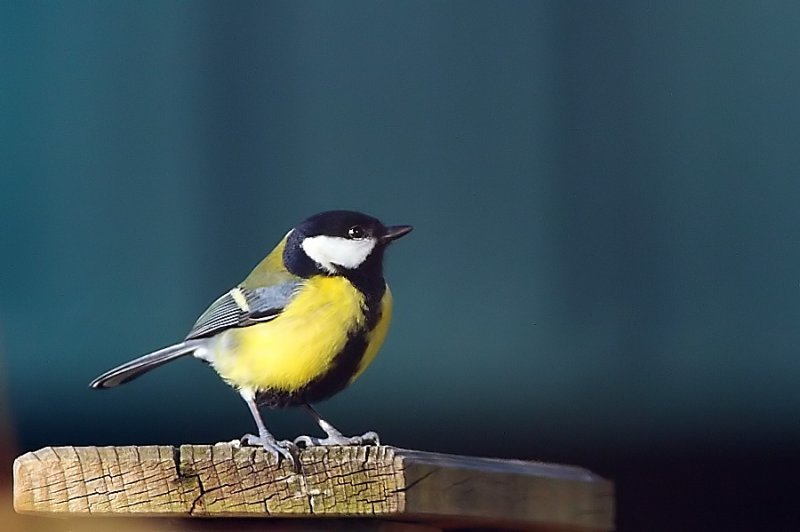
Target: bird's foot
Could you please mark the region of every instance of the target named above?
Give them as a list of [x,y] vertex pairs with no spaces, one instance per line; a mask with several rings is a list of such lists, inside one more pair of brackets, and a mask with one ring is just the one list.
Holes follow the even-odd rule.
[[299,462],[298,458],[299,448],[295,443],[287,440],[278,441],[269,434],[258,436],[251,434],[245,434],[240,440],[242,445],[261,447],[275,457],[279,464],[282,457],[289,461],[295,471],[299,471]]
[[326,438],[318,438],[306,435],[299,436],[294,440],[294,444],[299,447],[306,448],[317,446],[343,446],[380,445],[380,440],[378,434],[372,431],[367,432],[362,435],[347,437],[336,431],[329,431]]

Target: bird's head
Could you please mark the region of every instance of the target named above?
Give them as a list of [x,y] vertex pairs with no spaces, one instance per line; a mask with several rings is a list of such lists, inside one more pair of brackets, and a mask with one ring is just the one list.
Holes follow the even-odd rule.
[[299,276],[306,277],[317,274],[332,275],[348,275],[358,272],[382,275],[382,261],[385,248],[393,241],[410,232],[413,228],[408,225],[386,226],[377,219],[359,212],[338,210],[319,213],[305,220],[295,227],[288,235],[283,255],[285,267],[292,273]]

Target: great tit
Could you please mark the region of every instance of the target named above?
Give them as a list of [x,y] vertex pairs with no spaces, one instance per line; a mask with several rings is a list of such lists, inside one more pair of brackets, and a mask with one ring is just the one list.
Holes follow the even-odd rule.
[[[247,434],[241,439],[244,444],[261,446],[269,452],[285,457],[296,467],[295,455],[298,445],[347,445],[378,442],[376,433],[369,432],[361,436],[347,437],[322,418],[311,405],[339,392],[360,376],[376,355],[386,336],[392,313],[392,296],[383,276],[384,251],[389,244],[413,230],[410,225],[386,226],[377,219],[362,213],[350,211],[330,211],[314,215],[293,228],[240,284],[216,300],[199,318],[183,341],[128,362],[101,375],[91,382],[91,388],[111,388],[129,381],[163,364],[189,354],[210,364],[223,380],[236,389],[247,404],[257,426],[258,435]],[[278,441],[267,429],[258,410],[259,404],[273,408],[304,406],[326,434],[324,440],[301,435],[294,442]]]

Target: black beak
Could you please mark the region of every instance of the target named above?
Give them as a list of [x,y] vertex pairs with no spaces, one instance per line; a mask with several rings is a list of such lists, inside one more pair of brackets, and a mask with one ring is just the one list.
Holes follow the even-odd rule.
[[386,228],[386,232],[381,238],[382,243],[388,243],[401,237],[407,234],[412,231],[413,227],[409,225],[399,225],[397,226],[391,226]]

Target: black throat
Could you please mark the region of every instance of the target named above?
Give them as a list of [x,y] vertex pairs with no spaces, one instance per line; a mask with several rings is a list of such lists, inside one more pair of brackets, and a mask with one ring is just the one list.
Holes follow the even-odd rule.
[[344,277],[358,290],[364,295],[365,301],[366,329],[370,332],[375,326],[380,316],[381,302],[386,290],[386,284],[382,273],[383,247],[377,247],[359,268],[353,270],[340,268],[338,274]]

